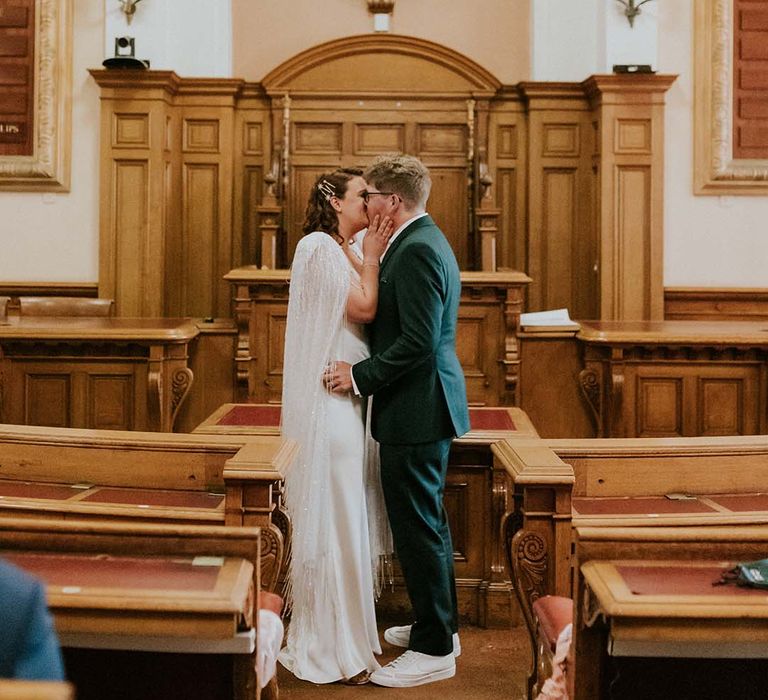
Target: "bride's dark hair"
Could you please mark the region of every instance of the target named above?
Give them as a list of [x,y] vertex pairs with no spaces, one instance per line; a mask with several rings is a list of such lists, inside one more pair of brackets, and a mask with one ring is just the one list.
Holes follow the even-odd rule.
[[329,173],[323,174],[318,177],[312,187],[307,205],[303,227],[304,235],[316,231],[321,231],[331,234],[338,234],[338,217],[330,202],[332,195],[344,199],[348,182],[353,178],[362,175],[363,170],[352,168],[342,168]]

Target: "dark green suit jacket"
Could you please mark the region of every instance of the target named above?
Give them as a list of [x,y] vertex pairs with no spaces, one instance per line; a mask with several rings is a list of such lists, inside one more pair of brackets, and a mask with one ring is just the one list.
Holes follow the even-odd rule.
[[354,365],[352,374],[363,396],[373,395],[372,432],[374,438],[384,444],[418,444],[462,435],[470,429],[464,375],[456,354],[456,327],[461,288],[459,270],[455,256],[446,238],[428,215],[413,222],[399,234],[385,254],[380,271],[378,308],[376,318],[369,327],[372,357]]

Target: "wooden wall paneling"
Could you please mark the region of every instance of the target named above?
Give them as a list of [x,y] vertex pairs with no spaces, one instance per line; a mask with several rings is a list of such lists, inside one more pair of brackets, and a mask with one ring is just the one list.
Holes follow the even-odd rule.
[[239,236],[233,236],[232,207],[234,138],[234,109],[233,94],[222,93],[212,96],[206,93],[204,102],[197,96],[183,96],[184,104],[181,112],[182,126],[182,242],[183,280],[184,284],[183,307],[186,315],[199,316],[227,316],[229,312],[229,289],[223,277],[240,254]]
[[[235,145],[235,102],[243,87],[243,81],[231,79],[180,78],[169,71],[90,71],[102,90],[100,252],[100,295],[115,298],[117,316],[156,317],[166,315],[229,316],[229,289],[220,278],[242,258],[241,232],[233,234],[233,193]],[[260,157],[256,150],[248,156]]]
[[583,85],[590,99],[597,128],[599,163],[596,195],[599,209],[600,271],[600,319],[661,319],[663,315],[663,118],[664,94],[674,80],[674,76],[614,76],[592,76]]
[[237,338],[237,328],[233,319],[226,319],[200,319],[195,322],[200,333],[190,345],[189,352],[189,366],[194,376],[194,380],[180,410],[175,426],[177,432],[190,432],[216,409],[226,403],[235,401],[235,362]]
[[414,140],[413,146],[407,151],[421,159],[429,167],[433,185],[427,208],[430,214],[449,240],[462,270],[480,269],[479,242],[475,238],[474,223],[470,218],[472,192],[469,181],[472,165],[469,159],[469,147],[468,108],[466,100],[450,100],[439,106],[412,104],[411,109],[405,116],[407,123],[412,124]]
[[526,270],[528,266],[526,226],[527,222],[527,124],[518,92],[514,89],[502,89],[492,104],[490,119],[488,143],[488,158],[489,170],[493,178],[492,192],[496,206],[500,209],[496,256],[498,269]]
[[233,260],[236,266],[255,264],[260,266],[262,262],[261,243],[258,208],[261,204],[265,185],[264,178],[271,169],[273,161],[271,138],[272,127],[268,102],[257,86],[248,86],[237,104],[234,117],[233,230]]
[[528,178],[528,272],[533,280],[529,294],[528,310],[568,307],[576,318],[589,308],[576,308],[574,302],[592,287],[593,268],[589,263],[591,243],[593,237],[589,201],[584,195],[588,188],[589,164],[587,105],[583,92],[576,86],[568,84],[524,83],[522,87],[528,110]]
[[182,204],[182,117],[179,109],[174,108],[167,111],[165,118],[165,131],[164,146],[166,154],[164,178],[165,220],[165,249],[163,253],[163,265],[165,281],[164,302],[164,315],[177,317],[185,315],[185,278],[184,259],[180,253],[184,245],[183,211]]
[[664,289],[665,309],[664,318],[668,320],[678,319],[701,320],[768,320],[768,289],[730,288],[688,288],[677,287]]
[[567,437],[580,438],[591,438],[597,435],[590,407],[583,397],[579,385],[579,376],[584,366],[582,348],[572,333],[533,333],[523,332],[518,334],[521,358],[518,405],[526,412],[542,437],[553,438]]
[[165,312],[165,269],[166,166],[169,159],[167,147],[167,120],[170,110],[166,88],[169,74],[160,74],[148,80],[141,87],[131,86],[121,88],[118,80],[102,80],[102,108],[101,125],[99,295],[115,299],[117,316],[162,316]]
[[625,373],[626,437],[675,437],[755,434],[759,432],[760,396],[759,366],[740,363],[733,365],[718,362],[704,367],[682,363],[672,363],[663,365],[629,365]]
[[[467,363],[469,400],[473,405],[503,406],[515,404],[520,361],[517,335],[525,288],[531,280],[521,272],[463,272],[457,343],[460,360]],[[226,276],[232,287],[238,336],[236,358],[236,402],[276,403],[281,401],[283,348],[290,272],[286,270],[259,269],[253,265],[230,271]]]
[[149,428],[147,413],[147,369],[129,361],[117,361],[105,362],[60,360],[38,361],[19,357],[7,361],[4,386],[3,422],[16,424],[118,430],[145,430]]
[[457,355],[464,371],[468,404],[472,406],[494,405],[493,401],[499,392],[498,358],[502,352],[498,346],[503,320],[497,310],[493,293],[490,294],[490,303],[477,294],[463,301],[457,325]]

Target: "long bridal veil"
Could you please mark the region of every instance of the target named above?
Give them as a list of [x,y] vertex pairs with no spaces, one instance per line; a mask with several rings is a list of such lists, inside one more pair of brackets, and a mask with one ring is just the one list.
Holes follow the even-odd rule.
[[[289,584],[286,592],[289,605],[309,612],[327,604],[330,558],[330,446],[326,403],[328,399],[322,380],[323,371],[329,362],[339,357],[341,332],[345,319],[345,308],[351,282],[349,264],[339,245],[326,233],[316,232],[302,238],[297,248],[292,266],[285,343],[282,406],[282,431],[284,436],[297,442],[300,448],[299,458],[285,476],[285,498],[293,523]],[[392,551],[388,522],[386,517],[378,470],[378,454],[367,428],[368,436],[364,468],[372,563],[377,592],[382,580],[382,558]]]

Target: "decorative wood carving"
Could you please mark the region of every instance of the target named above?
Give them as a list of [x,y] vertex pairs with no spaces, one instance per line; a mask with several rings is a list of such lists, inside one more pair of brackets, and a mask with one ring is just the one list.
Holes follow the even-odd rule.
[[581,371],[578,376],[578,383],[584,397],[591,411],[597,435],[602,435],[602,412],[601,403],[602,389],[599,371],[591,367]]
[[513,531],[511,527],[514,521],[510,516],[504,523],[506,548],[514,590],[528,630],[532,653],[527,682],[527,698],[534,698],[537,694],[537,678],[541,675],[538,670],[545,663],[543,658],[550,651],[543,648],[539,639],[538,624],[532,607],[536,600],[546,595],[548,559],[546,542],[544,538],[532,531],[520,529]]

